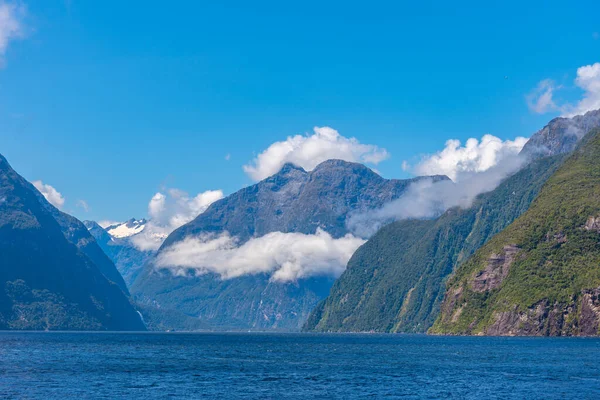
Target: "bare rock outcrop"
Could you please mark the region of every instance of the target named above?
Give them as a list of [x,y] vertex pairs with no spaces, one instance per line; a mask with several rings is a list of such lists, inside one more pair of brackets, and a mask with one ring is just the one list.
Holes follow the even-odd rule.
[[483,292],[498,288],[509,272],[510,267],[514,261],[517,253],[520,249],[515,245],[506,245],[500,254],[492,254],[489,258],[487,263],[484,269],[476,274],[471,283],[472,289],[476,292]]

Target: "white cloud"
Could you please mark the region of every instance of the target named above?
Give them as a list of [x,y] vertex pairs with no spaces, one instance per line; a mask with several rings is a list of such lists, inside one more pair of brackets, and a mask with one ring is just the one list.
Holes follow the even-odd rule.
[[538,85],[526,98],[529,109],[534,112],[541,114],[558,110],[558,108],[553,99],[554,92],[557,88],[552,80],[548,79],[540,81]]
[[362,144],[355,138],[346,138],[330,127],[315,127],[312,135],[302,135],[290,136],[284,141],[276,142],[271,145],[248,164],[243,167],[244,171],[255,181],[264,179],[278,172],[284,164],[290,162],[307,170],[311,170],[322,162],[331,159],[341,159],[346,161],[376,164],[388,158],[389,154],[386,150],[377,146],[368,144]]
[[23,31],[22,19],[25,13],[25,9],[24,6],[16,4],[4,2],[0,2],[0,59],[6,52],[10,41],[23,36],[24,32]]
[[576,115],[580,115],[592,110],[600,109],[600,63],[594,63],[596,64],[579,67],[577,71],[577,77],[575,81],[575,84],[584,91],[583,98],[574,106],[567,105],[563,107],[565,111],[563,114],[568,117],[572,117]]
[[433,181],[432,179],[424,179],[411,184],[401,198],[385,204],[382,208],[364,213],[352,214],[347,220],[347,226],[350,231],[361,237],[369,237],[375,233],[383,226],[391,222],[404,219],[417,219],[437,217],[450,208],[456,206],[464,208],[470,207],[474,199],[480,194],[494,190],[504,179],[519,170],[526,162],[525,156],[514,154],[509,154],[504,156],[494,165],[483,170],[455,168],[450,175],[454,174],[454,180]]
[[65,200],[61,193],[59,192],[53,187],[51,185],[45,184],[40,180],[32,182],[35,187],[45,198],[48,202],[60,210],[64,204]]
[[227,154],[226,154],[224,158],[225,158],[226,161],[229,161],[231,158],[231,154],[229,153]]
[[545,113],[555,111],[560,111],[562,116],[567,117],[572,117],[578,115],[582,115],[589,111],[600,109],[600,63],[594,63],[594,64],[583,66],[577,69],[577,75],[575,81],[575,85],[584,92],[581,99],[574,104],[571,103],[557,104],[554,98],[554,93],[562,87],[556,86],[552,81],[547,79],[540,82],[535,90],[526,97],[529,106],[532,111],[538,113]]
[[79,200],[76,202],[76,206],[82,209],[86,212],[88,212],[90,208],[88,204],[85,200]]
[[190,197],[189,194],[178,189],[168,189],[164,193],[158,192],[153,196],[148,205],[148,212],[150,219],[145,228],[141,233],[136,235],[131,238],[133,244],[141,250],[154,250],[158,249],[164,240],[172,231],[189,222],[203,212],[214,202],[224,197],[222,190],[210,190],[199,194],[194,197]]
[[189,237],[162,251],[156,261],[157,267],[169,268],[174,274],[186,275],[190,269],[197,274],[212,272],[220,275],[222,279],[230,279],[250,274],[269,273],[273,281],[294,281],[312,276],[329,276],[338,277],[345,269],[348,261],[355,251],[365,241],[350,234],[336,240],[325,231],[318,229],[314,235],[291,233],[273,232],[240,245],[237,240],[226,232],[217,236],[205,235],[198,237]]
[[[467,140],[464,147],[461,147],[461,141],[453,139],[447,141],[444,149],[436,153],[425,158],[414,168],[414,172],[418,175],[445,175],[454,181],[461,173],[478,172],[483,172],[498,164],[504,158],[513,156],[519,153],[528,139],[522,137],[518,137],[514,140],[502,140],[492,135],[487,134],[482,137],[481,141],[475,138],[471,138]],[[403,168],[408,167],[403,162]]]

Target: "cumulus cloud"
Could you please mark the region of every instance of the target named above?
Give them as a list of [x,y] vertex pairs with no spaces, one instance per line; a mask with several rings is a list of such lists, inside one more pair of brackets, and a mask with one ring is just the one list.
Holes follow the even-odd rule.
[[[452,139],[447,141],[444,149],[432,155],[426,157],[414,168],[414,172],[418,175],[445,175],[455,181],[460,174],[475,172],[483,172],[495,166],[504,159],[518,154],[526,143],[528,139],[522,137],[518,137],[514,140],[503,140],[492,135],[487,134],[482,137],[481,141],[475,138],[471,138],[467,140],[463,148],[459,140]],[[407,170],[407,165],[403,163],[403,168]]]
[[579,67],[577,71],[577,77],[575,81],[575,84],[584,91],[583,98],[574,106],[567,105],[562,108],[565,109],[564,116],[571,117],[576,115],[580,115],[592,110],[600,109],[600,63],[594,63],[596,64]]
[[192,197],[187,193],[178,189],[167,189],[165,193],[159,192],[153,196],[148,205],[148,212],[150,219],[145,228],[140,234],[136,235],[131,238],[133,244],[141,250],[145,251],[158,249],[164,240],[172,231],[189,222],[204,211],[214,202],[224,197],[222,190],[209,190]]
[[24,32],[22,22],[25,12],[24,6],[15,3],[11,3],[0,1],[0,61],[7,49],[10,41],[23,36]]
[[[495,158],[496,163],[491,165],[474,162],[470,168],[456,167],[446,170],[447,174],[453,176],[453,180],[434,180],[428,177],[412,183],[400,198],[386,204],[382,208],[362,213],[351,214],[347,220],[347,228],[357,236],[366,238],[371,236],[384,225],[397,220],[406,219],[420,219],[437,217],[448,209],[456,206],[464,208],[470,207],[474,199],[480,194],[494,190],[504,179],[519,170],[526,162],[526,156],[508,152],[500,158]],[[483,164],[488,168],[482,168]],[[437,167],[436,163],[432,164]]]
[[254,238],[242,244],[225,232],[219,235],[204,235],[197,237],[189,237],[162,251],[156,261],[156,266],[169,269],[176,275],[186,275],[191,271],[198,275],[211,272],[219,275],[223,279],[230,279],[250,274],[269,273],[273,281],[292,281],[313,276],[329,276],[338,277],[344,271],[348,261],[357,248],[365,241],[350,234],[336,240],[324,230],[318,229],[314,235],[295,233],[273,232],[258,238]]
[[40,180],[32,182],[35,187],[44,197],[48,202],[60,210],[64,206],[65,200],[61,193],[56,190],[53,186],[44,183]]
[[540,82],[538,85],[530,94],[526,96],[527,103],[530,110],[536,113],[542,114],[545,113],[558,110],[559,108],[553,100],[554,92],[557,88],[552,80],[547,79]]
[[527,96],[527,101],[530,108],[533,112],[540,113],[545,113],[555,111],[559,111],[563,117],[571,117],[584,114],[589,111],[600,109],[600,63],[594,63],[594,64],[583,66],[577,69],[577,74],[574,85],[583,91],[582,98],[574,104],[570,103],[557,104],[554,98],[555,92],[563,87],[555,85],[553,81],[547,79],[540,82],[535,90]]
[[302,135],[290,136],[284,141],[276,142],[271,145],[248,164],[243,167],[246,174],[256,181],[264,179],[278,172],[284,164],[290,162],[307,170],[311,170],[322,162],[331,159],[341,159],[346,161],[367,163],[376,165],[389,157],[389,153],[384,149],[374,145],[360,143],[356,138],[347,138],[341,135],[336,130],[329,127],[315,127],[313,135]]

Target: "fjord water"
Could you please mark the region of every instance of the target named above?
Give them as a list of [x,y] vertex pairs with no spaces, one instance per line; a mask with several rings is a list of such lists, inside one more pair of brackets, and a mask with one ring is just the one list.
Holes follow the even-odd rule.
[[0,398],[167,398],[257,398],[270,399],[303,398],[472,398],[543,398],[547,399],[578,398],[596,398],[600,392],[600,339],[582,338],[518,338],[442,337],[402,335],[250,334],[128,333],[6,333],[0,333]]

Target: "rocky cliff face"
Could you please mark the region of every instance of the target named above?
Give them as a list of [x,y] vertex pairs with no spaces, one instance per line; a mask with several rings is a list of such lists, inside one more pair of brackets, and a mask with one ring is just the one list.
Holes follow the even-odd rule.
[[599,300],[600,286],[600,237],[596,222],[600,213],[598,199],[600,195],[600,131],[592,131],[574,152],[548,181],[529,210],[485,245],[467,262],[459,268],[449,282],[441,314],[432,329],[431,333],[454,334],[501,335],[542,335],[563,336],[598,335],[600,316]]
[[[381,207],[385,203],[399,197],[413,180],[385,180],[363,165],[330,159],[309,172],[290,164],[285,165],[279,173],[257,184],[241,190],[213,204],[194,220],[178,229],[169,236],[161,248],[159,254],[182,240],[208,233],[228,232],[242,244],[252,238],[258,238],[272,232],[315,234],[317,228],[324,230],[336,239],[348,233],[346,221],[348,213]],[[156,268],[151,262],[135,281],[131,289],[138,301],[166,309],[176,309],[219,328],[248,329],[299,329],[316,303],[326,295],[333,281],[333,276],[314,276],[291,282],[274,282],[269,274],[251,274],[231,279],[222,279],[215,274],[176,276],[166,269]],[[446,178],[433,176],[434,181]]]
[[114,275],[116,269],[105,256],[97,258],[105,263],[102,269],[92,261],[92,257],[99,256],[94,248],[95,242],[78,221],[52,207],[35,188],[15,172],[4,158],[0,155],[0,329],[57,330],[141,330],[145,328],[140,316],[132,306],[124,290],[106,275]]
[[595,110],[582,115],[571,118],[558,117],[552,120],[543,128],[531,137],[523,149],[523,153],[534,154],[543,156],[569,153],[573,151],[581,138],[591,130],[600,127],[600,110]]

